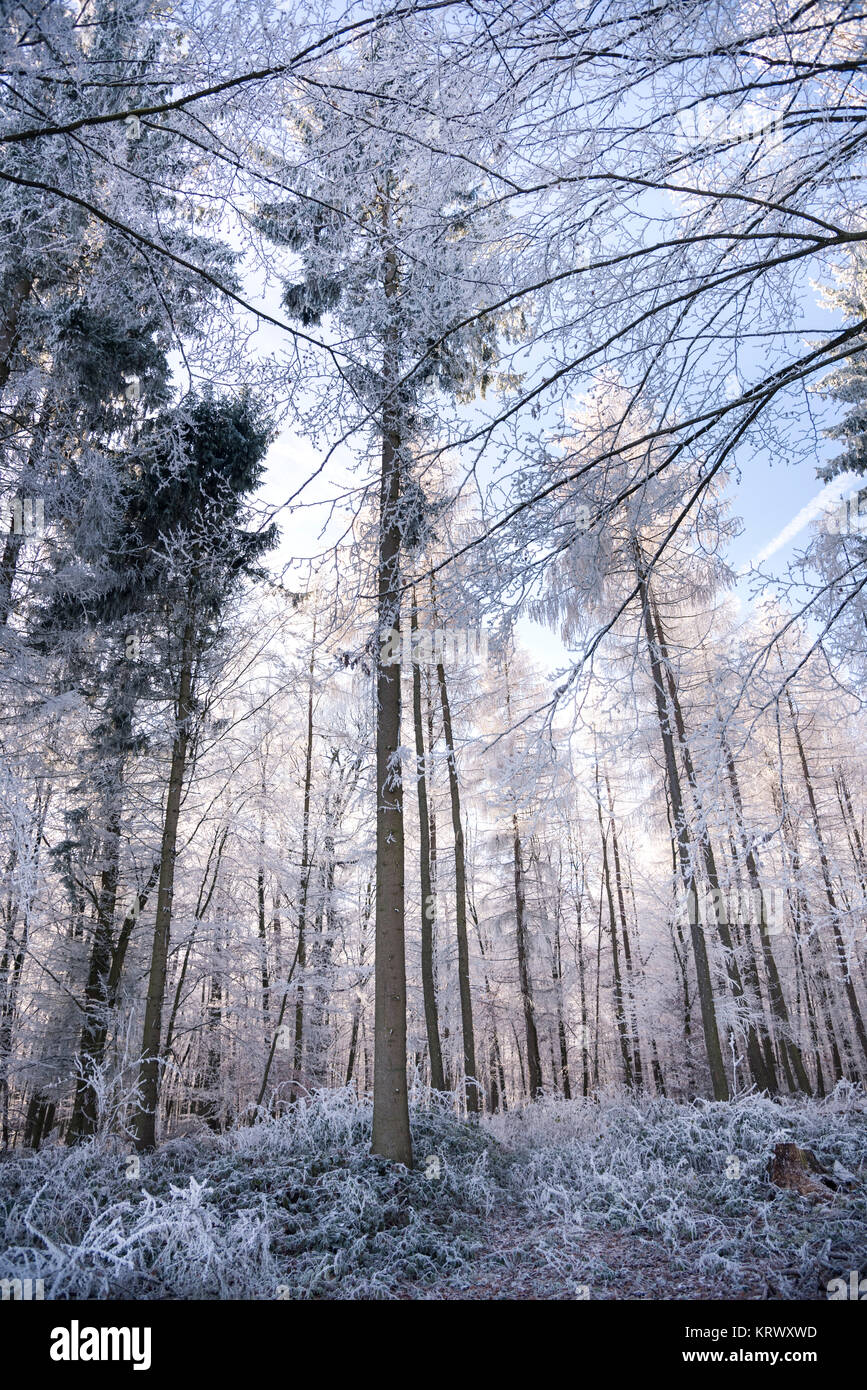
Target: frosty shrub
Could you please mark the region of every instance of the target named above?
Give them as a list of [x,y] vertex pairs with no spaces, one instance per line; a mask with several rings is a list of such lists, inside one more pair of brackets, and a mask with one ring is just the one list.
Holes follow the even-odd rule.
[[[46,1299],[320,1298],[513,1297],[526,1287],[533,1297],[729,1297],[824,1298],[827,1280],[867,1266],[867,1106],[862,1092],[843,1083],[823,1102],[743,1098],[731,1103],[683,1102],[618,1095],[568,1102],[551,1098],[471,1124],[456,1117],[454,1097],[412,1105],[415,1171],[370,1156],[371,1106],[351,1091],[321,1091],[283,1114],[221,1135],[175,1137],[138,1163],[107,1137],[75,1148],[50,1147],[36,1154],[11,1153],[0,1161],[0,1278],[43,1279]],[[775,1144],[789,1140],[812,1149],[825,1167],[845,1176],[840,1190],[819,1203],[771,1186],[765,1169]],[[642,1286],[647,1251],[656,1282]],[[636,1258],[627,1278],[624,1259]]]
[[[57,1146],[33,1155],[16,1154],[3,1160],[0,1205],[0,1277],[26,1277],[33,1270],[45,1281],[45,1298],[115,1299],[388,1297],[399,1284],[431,1281],[459,1268],[478,1250],[480,1219],[493,1205],[499,1185],[489,1169],[496,1142],[457,1119],[446,1104],[413,1113],[417,1169],[411,1172],[370,1155],[371,1107],[351,1092],[322,1091],[281,1116],[224,1135],[175,1138],[141,1161],[137,1180],[129,1179],[130,1158],[99,1141],[70,1150]],[[436,1180],[425,1175],[427,1155],[438,1157]]]
[[[748,1096],[727,1104],[700,1100],[688,1104],[662,1099],[635,1100],[624,1096],[566,1102],[551,1098],[509,1114],[486,1119],[485,1128],[521,1159],[512,1170],[529,1226],[551,1218],[561,1260],[577,1282],[598,1282],[600,1271],[586,1268],[586,1233],[602,1230],[628,1232],[663,1245],[672,1273],[685,1276],[684,1297],[689,1297],[690,1277],[723,1281],[730,1291],[755,1291],[762,1281],[771,1297],[821,1298],[829,1277],[867,1265],[867,1103],[862,1089],[841,1081],[832,1096],[821,1102]],[[775,1145],[790,1140],[813,1150],[824,1166],[853,1178],[826,1202],[816,1203],[770,1185],[766,1167]],[[613,1282],[615,1270],[602,1274]]]

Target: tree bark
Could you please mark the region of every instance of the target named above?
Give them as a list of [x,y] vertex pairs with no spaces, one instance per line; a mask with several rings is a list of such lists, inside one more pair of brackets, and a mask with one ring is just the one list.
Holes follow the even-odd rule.
[[[378,645],[376,660],[376,863],[374,1085],[372,1153],[412,1168],[412,1145],[409,1119],[406,1049],[407,1022],[406,1009],[404,841],[402,773],[399,758],[401,722],[401,670],[399,658],[396,665],[386,664],[381,644],[400,631],[400,571],[401,537],[399,507],[401,492],[399,413],[396,399],[387,395],[383,405],[378,574]],[[389,328],[385,348],[384,377],[387,392],[394,391],[400,375],[394,328]],[[398,285],[397,257],[392,247],[385,254],[385,299],[396,296]],[[383,205],[383,218],[387,230],[388,198]]]
[[26,273],[20,273],[15,278],[5,298],[5,304],[0,322],[0,393],[4,389],[8,381],[19,335],[21,311],[29,297],[33,287],[33,278]]
[[458,952],[458,976],[462,1031],[466,1105],[470,1116],[479,1112],[478,1083],[476,1071],[474,1030],[470,982],[466,900],[466,863],[459,788],[449,700],[444,665],[438,662],[436,669],[440,696],[447,761],[454,842],[456,901],[456,929]]
[[113,928],[117,897],[120,847],[120,806],[115,805],[107,831],[105,847],[106,863],[102,870],[85,997],[85,1015],[78,1051],[80,1069],[76,1082],[73,1110],[66,1136],[66,1144],[74,1144],[95,1133],[98,1122],[98,1099],[92,1080],[92,1073],[102,1060],[108,1024],[107,1015],[109,1004],[108,979],[112,959]]
[[294,1036],[293,1045],[293,1084],[291,1092],[293,1099],[297,1097],[303,1062],[305,997],[304,972],[306,965],[306,943],[307,912],[311,871],[310,838],[310,825],[314,728],[314,680],[316,629],[316,617],[314,617],[308,676],[308,692],[301,858],[296,959],[299,976],[295,994]]
[[[417,661],[412,662],[414,732],[415,736],[417,793],[419,817],[421,914],[421,966],[423,999],[431,1074],[431,1085],[436,1090],[444,1092],[445,1088],[434,973],[434,924],[436,912],[436,900],[432,885],[430,828],[422,709],[420,668]],[[412,593],[411,632],[418,632],[418,621],[415,591]]]
[[[564,1098],[568,1100],[572,1098],[568,1051],[568,1043],[564,1008],[560,927],[560,903],[558,898],[554,914],[554,937],[552,957],[552,974],[555,993],[557,1014],[557,1030],[561,1081]],[[562,889],[562,864],[558,890]]]
[[623,886],[623,881],[613,799],[609,779],[606,772],[605,782],[608,801],[609,823],[611,831],[615,884],[620,921],[624,955],[624,974],[627,985],[623,1001],[624,1014],[627,1018],[633,1058],[633,1073],[636,1086],[641,1090],[643,1077],[635,993],[635,982]]
[[169,782],[162,838],[155,924],[143,1030],[142,1055],[139,1073],[139,1104],[134,1120],[135,1146],[140,1153],[150,1151],[156,1146],[156,1120],[160,1083],[160,1038],[170,936],[179,815],[190,735],[194,630],[194,617],[189,613],[186,619],[181,646],[180,671]]
[[612,944],[612,959],[614,978],[614,1009],[623,1066],[624,1083],[628,1090],[633,1087],[633,1059],[630,1045],[629,1028],[625,1010],[616,919],[606,836],[603,823],[598,761],[595,766],[596,793],[597,807],[603,862],[603,873],[608,907],[609,927]]
[[512,829],[516,918],[516,938],[519,982],[525,1022],[529,1092],[534,1099],[542,1093],[543,1083],[530,970],[526,925],[526,910],[522,850],[517,812],[513,812]]

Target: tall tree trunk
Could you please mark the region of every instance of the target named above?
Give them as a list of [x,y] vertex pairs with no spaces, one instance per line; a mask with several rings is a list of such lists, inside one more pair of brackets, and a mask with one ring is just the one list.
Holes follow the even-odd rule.
[[107,770],[105,795],[101,798],[105,824],[102,849],[103,865],[101,872],[85,997],[84,1018],[77,1056],[79,1064],[72,1114],[66,1135],[66,1143],[74,1144],[94,1134],[98,1124],[98,1097],[92,1082],[93,1073],[103,1060],[109,1024],[108,1014],[113,1002],[109,981],[115,951],[114,926],[119,880],[121,820],[124,786],[125,763],[132,733],[133,716],[126,690],[122,689],[111,720],[113,754]]
[[0,1151],[5,1152],[9,1146],[9,1072],[14,1032],[14,1021],[17,1003],[17,996],[26,949],[28,930],[28,924],[25,917],[20,938],[16,938],[16,931],[19,905],[16,903],[7,910],[7,916],[3,952],[0,958],[0,980],[3,986],[3,991],[0,997]]
[[257,921],[260,957],[260,974],[262,997],[262,1018],[266,1049],[270,1042],[270,987],[265,900],[265,872],[263,859],[264,851],[264,827],[260,832],[260,860],[257,873]]
[[846,950],[840,924],[838,908],[831,878],[830,868],[811,776],[795,710],[790,694],[787,689],[787,698],[798,755],[809,804],[814,833],[819,853],[821,872],[830,914],[838,967],[842,973],[844,988],[854,1022],[856,1035],[864,1058],[867,1061],[867,1031],[846,955]]
[[193,1108],[195,1113],[199,1114],[213,1132],[221,1132],[224,1124],[223,1105],[220,1093],[222,1050],[222,1041],[221,1037],[224,985],[221,963],[222,953],[222,944],[218,942],[216,949],[216,967],[210,974],[205,1030],[206,1044],[206,1058],[201,1083],[201,1092]]
[[271,1068],[282,1026],[291,985],[295,970],[299,961],[299,950],[297,944],[296,951],[284,985],[280,1009],[278,1013],[261,1083],[256,1102],[256,1110],[261,1107],[266,1091]]
[[[330,789],[325,798],[323,849],[323,861],[321,871],[321,896],[317,920],[316,944],[314,953],[315,977],[309,1046],[313,1051],[311,1074],[316,1085],[323,1086],[328,1085],[327,1064],[329,1045],[327,1026],[328,978],[337,931],[337,921],[335,901],[335,832],[341,817],[342,794],[339,787],[334,793]],[[338,749],[333,749],[329,777],[338,762]]]
[[598,760],[595,765],[596,798],[603,862],[603,871],[609,918],[609,927],[612,944],[612,959],[614,978],[614,1010],[623,1066],[624,1083],[629,1090],[633,1087],[633,1058],[630,1043],[628,1022],[625,1011],[616,918],[606,835],[603,823]]
[[560,870],[560,880],[558,884],[558,898],[554,906],[554,936],[552,958],[552,974],[555,993],[557,1014],[557,1030],[559,1054],[559,1067],[564,1098],[568,1100],[572,1098],[563,992],[562,963],[560,925],[560,892],[562,888],[562,860]]
[[867,864],[862,838],[858,828],[847,783],[843,771],[839,770],[835,779],[838,800],[847,834],[862,893],[867,897]]
[[813,1059],[816,1072],[816,1095],[822,1099],[826,1094],[821,1048],[816,1015],[817,1009],[811,996],[805,957],[800,932],[800,924],[795,924],[795,960],[796,980],[798,984],[798,1000],[799,1006],[803,994],[803,1014],[806,1020],[813,1051]]
[[[381,645],[400,630],[401,484],[399,406],[394,396],[387,395],[383,404],[377,610],[379,642],[376,665],[376,833],[375,986],[374,1087],[372,1153],[412,1167],[412,1145],[409,1119],[406,1044],[405,886],[402,770],[399,759],[401,723],[401,671],[399,655],[396,664],[387,665]],[[395,391],[400,377],[395,327],[388,327],[383,372],[387,392]],[[387,301],[397,295],[398,271],[395,249],[389,247],[385,256],[385,292]],[[387,195],[383,203],[383,220],[387,234],[389,204]]]
[[796,837],[788,815],[784,811],[778,794],[775,789],[772,793],[776,812],[782,824],[783,842],[791,858],[790,886],[788,891],[796,944],[801,948],[805,981],[807,976],[804,947],[813,961],[816,990],[820,1006],[819,1014],[825,1029],[835,1083],[844,1078],[845,1073],[830,1000],[830,980],[811,914],[809,902],[803,886],[800,857]]
[[304,973],[307,961],[307,914],[311,873],[310,828],[313,750],[314,734],[314,679],[316,632],[316,617],[314,616],[308,675],[308,695],[301,855],[296,960],[299,976],[295,994],[294,1038],[293,1045],[293,1082],[291,1094],[294,1100],[298,1094],[303,1061],[305,992]]
[[763,959],[768,980],[769,996],[772,1013],[778,1024],[782,1048],[795,1077],[798,1088],[806,1094],[812,1094],[809,1080],[800,1050],[793,1036],[788,1009],[770,937],[766,903],[754,849],[748,840],[741,791],[733,754],[727,739],[723,735],[722,748],[735,809],[741,847],[752,893],[759,903],[759,925]]
[[374,887],[373,878],[368,878],[364,904],[362,911],[359,951],[359,979],[358,992],[353,1003],[352,1025],[349,1054],[345,1083],[348,1087],[352,1080],[357,1056],[361,1015],[361,987],[363,979],[361,972],[365,959],[367,943],[367,928],[373,908],[373,899]]
[[474,925],[479,946],[479,952],[483,964],[485,995],[489,1008],[491,1035],[490,1061],[492,1084],[492,1094],[491,1107],[492,1111],[496,1109],[498,1099],[505,1113],[507,1109],[505,1077],[497,1032],[495,1003],[486,965],[486,949],[476,908],[473,895],[468,886],[468,904],[471,917]]
[[23,1146],[38,1150],[54,1124],[56,1112],[56,1104],[40,1091],[35,1091],[29,1099],[23,1138]]
[[512,1021],[511,1026],[517,1057],[522,1091],[526,1094],[530,1094],[527,1081],[520,1041],[514,1024]]
[[0,393],[4,389],[8,381],[19,336],[21,312],[33,289],[33,278],[26,272],[20,272],[14,278],[4,295],[4,302],[0,319]]
[[[586,984],[586,971],[583,938],[583,864],[582,867],[582,883],[578,893],[574,895],[576,915],[576,953],[578,969],[582,1066],[582,1093],[585,1098],[590,1095],[591,1086],[588,1011]],[[571,864],[574,878],[576,869],[573,858]]]
[[194,628],[193,614],[186,617],[181,647],[178,695],[175,710],[175,725],[168,790],[162,836],[155,924],[145,1011],[139,1081],[139,1105],[133,1121],[136,1148],[141,1152],[152,1150],[156,1144],[156,1121],[160,1083],[160,1049],[162,1014],[168,960],[179,814],[189,744],[192,709],[192,683]]
[[[676,831],[679,867],[687,901],[693,896],[697,899],[689,830],[685,812],[676,755],[672,720],[651,611],[647,582],[639,545],[634,541],[634,556],[647,645],[673,818]],[[713,988],[705,936],[698,912],[690,912],[690,931],[696,970],[701,1018],[714,1098],[718,1100],[729,1100],[729,1090],[719,1037]]]
[[[784,1040],[779,1031],[779,1021],[771,1005],[769,1026],[765,1010],[765,998],[758,954],[754,942],[752,916],[755,898],[751,901],[742,921],[734,920],[731,924],[732,939],[742,961],[745,991],[761,1021],[759,1032],[769,1074],[777,1075],[778,1068],[782,1067],[789,1091],[794,1092],[797,1088]],[[743,867],[731,825],[728,826],[728,844],[731,859],[728,882],[737,890],[738,905],[745,903],[744,893]],[[767,963],[765,959],[765,989],[770,995],[770,986],[767,976]]]
[[114,918],[117,898],[120,846],[120,806],[115,805],[106,833],[104,851],[106,862],[102,870],[85,997],[85,1013],[77,1056],[80,1069],[77,1077],[72,1114],[66,1136],[66,1144],[74,1144],[95,1133],[98,1122],[98,1098],[93,1082],[93,1072],[102,1060],[107,1032],[108,978],[112,959]]
[[543,1083],[530,970],[526,922],[526,909],[522,849],[517,812],[513,812],[512,827],[516,921],[516,937],[519,983],[524,1013],[530,1097],[535,1098],[542,1093]]
[[[436,912],[436,898],[432,888],[430,828],[427,788],[427,759],[425,753],[422,714],[420,663],[412,661],[414,731],[415,737],[417,793],[419,817],[421,914],[421,967],[423,999],[431,1074],[431,1085],[436,1090],[444,1092],[445,1088],[434,973],[434,924]],[[414,634],[418,629],[418,620],[415,590],[412,597],[411,629]]]
[[[38,478],[51,422],[55,409],[54,393],[50,391],[45,394],[38,417],[34,421],[28,455],[19,477],[15,491],[16,500],[22,507],[22,523],[23,519],[23,505],[25,493]],[[15,531],[14,517],[5,536],[0,563],[0,623],[7,624],[13,609],[12,594],[21,550],[27,537],[23,531]],[[0,392],[4,383],[0,378]]]
[[436,666],[442,713],[444,739],[446,747],[454,843],[456,898],[456,929],[458,952],[458,975],[462,1033],[466,1104],[468,1113],[472,1115],[479,1111],[478,1081],[476,1072],[475,1045],[470,980],[466,903],[466,865],[460,796],[451,718],[444,665],[439,662]]
[[[437,877],[438,859],[437,821],[433,795],[434,787],[436,737],[435,728],[435,712],[436,704],[433,691],[433,680],[430,670],[425,668],[425,704],[427,731],[427,750],[428,754],[426,784],[429,812],[429,838],[431,891],[435,902],[438,902]],[[432,948],[432,967],[434,995],[439,998],[437,939],[437,918],[435,914],[431,922]]]
[[[10,1144],[9,1121],[10,1071],[18,997],[30,926],[30,898],[20,896],[20,881],[17,891],[13,893],[13,871],[20,866],[19,846],[14,843],[7,862],[7,896],[3,945],[0,955],[0,1151],[6,1151]],[[44,792],[39,784],[30,824],[32,855],[29,866],[33,881],[37,881],[41,842],[52,791]],[[19,916],[23,917],[20,936],[16,936]],[[53,1104],[51,1108],[52,1124],[54,1109]]]
[[229,823],[217,830],[210,848],[199,890],[193,926],[186,944],[183,961],[178,976],[162,1049],[163,1062],[170,1057],[175,1026],[182,999],[183,989],[188,970],[190,958],[198,926],[207,912],[217,884],[222,857],[229,831]]
[[593,1086],[598,1090],[600,1082],[599,1050],[600,1046],[600,1007],[601,973],[602,920],[603,912],[603,887],[605,879],[605,872],[603,868],[603,880],[600,884],[599,901],[599,912],[597,922],[597,940],[594,1014]]
[[746,1024],[747,1058],[753,1080],[759,1088],[775,1094],[778,1089],[770,1047],[767,1054],[763,1051],[756,1025],[750,1014],[750,1004],[743,987],[735,949],[728,923],[728,915],[716,865],[716,860],[707,827],[697,778],[687,737],[679,696],[661,620],[648,582],[647,592],[662,670],[664,674],[678,742],[695,808],[701,827],[698,836],[698,844],[706,877],[713,899],[717,932],[723,946],[726,970],[735,999],[741,1002],[747,1013]]
[[624,894],[622,874],[613,799],[609,779],[606,772],[605,781],[608,800],[609,819],[612,841],[612,853],[615,875],[615,883],[622,935],[627,988],[623,1002],[624,1011],[627,1015],[633,1055],[633,1072],[636,1086],[641,1089],[643,1082],[642,1067],[637,1015],[635,981]]

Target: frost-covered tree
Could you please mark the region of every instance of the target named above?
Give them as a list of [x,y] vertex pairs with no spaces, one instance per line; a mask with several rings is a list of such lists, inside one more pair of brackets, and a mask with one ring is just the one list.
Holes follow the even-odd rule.
[[497,325],[475,317],[482,284],[497,272],[469,213],[480,192],[465,168],[466,155],[492,134],[475,120],[473,94],[465,79],[447,77],[448,34],[433,21],[420,21],[355,44],[321,76],[322,91],[302,83],[288,86],[284,100],[296,147],[281,167],[294,195],[289,201],[260,206],[257,216],[265,234],[299,256],[299,275],[284,288],[283,306],[304,324],[316,324],[327,314],[339,355],[310,406],[309,428],[324,432],[335,418],[347,437],[364,438],[379,456],[376,578],[377,792],[376,952],[377,984],[374,1151],[411,1165],[406,1083],[406,1027],[404,837],[399,668],[382,656],[391,635],[400,633],[404,551],[427,523],[418,455],[444,442],[442,412],[448,398],[471,397],[492,376]]

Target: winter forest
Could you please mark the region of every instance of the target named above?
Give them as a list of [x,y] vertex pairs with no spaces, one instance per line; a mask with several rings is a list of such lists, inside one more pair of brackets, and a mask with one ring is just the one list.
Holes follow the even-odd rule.
[[0,169],[0,1284],[4,1298],[89,1299],[827,1299],[867,1266],[867,224],[867,17],[855,0],[396,0],[1,0]]

